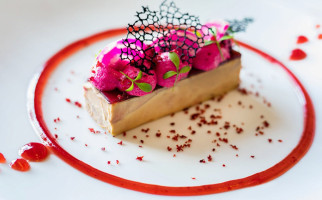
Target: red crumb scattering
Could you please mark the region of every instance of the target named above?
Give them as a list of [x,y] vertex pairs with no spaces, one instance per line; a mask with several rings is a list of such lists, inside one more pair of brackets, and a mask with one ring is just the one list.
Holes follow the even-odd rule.
[[238,150],[238,147],[235,145],[230,144],[230,145],[233,149]]
[[224,164],[221,166],[226,167],[226,165]]
[[79,119],[81,117],[78,115],[75,117]]
[[297,42],[295,43],[300,44],[308,42],[308,38],[306,36],[300,35],[299,37],[298,35]]
[[170,133],[176,133],[176,130],[169,130]]
[[6,160],[3,154],[1,152],[0,154],[0,163],[6,163]]
[[144,135],[148,138],[150,136],[148,135]]
[[214,153],[216,149],[214,148],[212,148],[212,150]]
[[318,39],[322,39],[322,34],[319,34],[318,37]]
[[190,126],[189,125],[188,130],[192,130],[192,127]]
[[255,158],[255,156],[253,155],[250,156],[251,158]]
[[116,164],[119,164],[119,160],[116,160]]
[[316,27],[317,29],[320,28],[320,24],[317,24]]
[[95,134],[95,130],[92,128],[88,128],[90,132]]
[[194,130],[192,130],[191,133],[193,135],[197,132]]
[[288,58],[291,60],[301,60],[307,57],[307,55],[303,50],[299,49],[294,49],[292,52],[290,57]]
[[18,171],[22,171],[23,172],[28,171],[30,170],[30,166],[27,160],[26,160],[22,158],[19,158],[15,160],[10,163],[9,166],[13,169]]
[[121,141],[116,144],[123,145],[122,139]]
[[89,145],[85,144],[86,147]]
[[77,101],[73,103],[75,104],[75,105],[80,108],[82,107],[82,104]]
[[194,180],[197,178],[193,177],[191,178]]
[[202,163],[206,163],[205,159],[202,159],[198,162]]
[[226,130],[230,128],[230,123],[226,121],[224,125],[224,127]]
[[56,87],[53,89],[56,91],[58,91],[58,88]]
[[171,113],[170,115],[172,118],[175,114],[176,113]]
[[132,136],[134,137],[132,138],[137,139],[137,136],[135,135]]
[[209,162],[213,160],[211,154],[210,156],[209,154],[207,158]]
[[172,151],[172,148],[169,146],[167,146],[167,150],[170,151]]
[[211,134],[211,130],[208,130],[207,133],[210,134]]
[[142,145],[139,145],[140,148],[142,148]]
[[54,123],[60,122],[60,118],[58,117],[52,121],[56,122]]
[[111,163],[111,161],[107,161],[107,164],[110,165]]
[[243,95],[247,95],[248,93],[246,89],[244,88],[238,88],[238,91]]
[[102,147],[101,150],[104,151],[107,149],[104,147]]
[[240,134],[241,133],[243,132],[243,128],[237,127],[236,128],[236,133]]
[[156,135],[156,137],[160,137],[161,136],[161,132],[157,132]]
[[137,156],[136,160],[143,161],[143,157],[145,156]]
[[236,157],[239,157],[238,153],[237,155],[236,153]]
[[70,137],[71,140],[74,140],[76,138],[74,137]]
[[144,140],[140,140],[140,141],[143,145],[144,141]]
[[126,132],[123,132],[123,137],[127,136],[126,135]]
[[59,138],[58,137],[58,135],[56,134],[54,134],[55,139]]
[[173,154],[173,157],[176,157],[176,154]]
[[280,142],[280,143],[284,141],[280,139],[277,141]]
[[149,128],[143,129],[142,127],[141,131],[145,133],[147,133],[150,129]]
[[176,124],[173,122],[171,122],[170,125],[173,126]]
[[71,100],[68,98],[66,98],[65,101],[69,103],[71,103]]
[[272,143],[272,139],[269,138],[268,141],[270,143]]
[[190,118],[192,120],[194,120],[198,118],[200,114],[199,113],[195,113],[191,115]]

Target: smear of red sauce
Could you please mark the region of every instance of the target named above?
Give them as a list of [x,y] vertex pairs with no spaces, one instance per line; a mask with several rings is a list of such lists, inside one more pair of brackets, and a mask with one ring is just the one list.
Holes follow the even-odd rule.
[[0,163],[6,163],[6,160],[3,154],[1,152],[0,154]]
[[88,175],[105,182],[121,187],[142,192],[161,195],[186,196],[211,194],[229,191],[257,185],[270,181],[282,175],[292,167],[304,156],[311,146],[314,137],[315,125],[315,114],[312,102],[306,90],[300,82],[290,70],[283,64],[271,56],[253,47],[239,41],[240,46],[252,51],[269,61],[278,65],[286,71],[303,94],[305,102],[304,107],[304,128],[301,139],[297,145],[285,158],[275,165],[270,168],[247,177],[219,183],[198,186],[180,187],[174,187],[143,183],[125,179],[99,170],[74,157],[62,148],[55,139],[54,135],[49,130],[43,117],[42,104],[42,97],[48,81],[53,71],[58,67],[60,63],[73,54],[85,47],[100,40],[122,35],[127,33],[126,28],[119,28],[106,31],[80,40],[69,45],[61,50],[48,60],[43,69],[36,84],[33,102],[34,110],[30,110],[31,117],[39,128],[41,138],[47,142],[52,151],[63,160],[75,168]]
[[28,162],[28,161],[22,158],[19,158],[11,162],[9,166],[13,169],[19,171],[25,172],[30,170],[30,166]]
[[306,36],[300,35],[302,36],[298,36],[297,43],[298,44],[300,44],[308,42],[308,38]]
[[319,34],[318,37],[318,39],[322,39],[322,34]]
[[49,153],[46,146],[40,143],[32,142],[23,146],[19,151],[19,155],[23,158],[30,161],[37,162],[44,161],[49,155]]
[[290,59],[291,60],[296,60],[294,61],[298,60],[301,60],[307,57],[307,55],[303,50],[299,49],[294,49],[291,54]]

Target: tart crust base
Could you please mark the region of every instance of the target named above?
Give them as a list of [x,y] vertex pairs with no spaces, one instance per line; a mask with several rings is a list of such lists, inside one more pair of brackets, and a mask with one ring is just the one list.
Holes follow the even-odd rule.
[[240,55],[222,64],[218,67],[212,70],[194,75],[180,81],[172,88],[160,88],[147,95],[139,97],[135,97],[116,103],[110,104],[103,93],[98,90],[89,82],[85,83],[84,87],[85,93],[86,108],[94,120],[103,128],[112,134],[116,135],[139,126],[145,123],[162,117],[207,100],[216,96],[222,95],[235,88],[238,87],[240,81],[239,76],[241,65]]

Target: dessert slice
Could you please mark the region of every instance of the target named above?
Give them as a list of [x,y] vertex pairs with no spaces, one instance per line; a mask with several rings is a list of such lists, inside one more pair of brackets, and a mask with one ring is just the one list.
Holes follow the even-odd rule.
[[232,43],[231,28],[227,22],[217,21],[201,25],[198,18],[189,14],[180,12],[173,2],[167,6],[165,0],[160,7],[160,11],[150,11],[148,7],[143,7],[143,12],[137,12],[135,24],[129,24],[127,37],[107,46],[100,52],[92,69],[92,74],[88,82],[84,85],[86,105],[87,110],[95,121],[102,127],[108,130],[111,134],[116,135],[148,122],[178,111],[227,92],[237,87],[239,83],[239,74],[241,67],[240,54],[232,50]]
[[221,95],[235,88],[239,85],[239,74],[241,67],[240,54],[236,52],[232,52],[231,58],[227,61],[223,63],[218,67],[209,71],[192,71],[188,78],[181,80],[172,88],[161,87],[150,93],[143,96],[133,97],[125,96],[115,90],[111,92],[103,92],[97,89],[92,83],[88,82],[84,85],[85,92],[86,108],[94,120],[103,128],[108,130],[111,134],[116,135],[136,127],[145,123],[178,111],[216,96]]

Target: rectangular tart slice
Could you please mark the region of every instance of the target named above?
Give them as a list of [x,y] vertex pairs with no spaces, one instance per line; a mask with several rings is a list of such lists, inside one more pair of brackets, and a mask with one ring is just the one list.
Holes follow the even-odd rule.
[[110,103],[105,93],[98,90],[90,83],[88,82],[84,84],[86,108],[94,120],[103,128],[107,130],[113,135],[117,135],[125,131],[132,129],[150,121],[155,120],[164,116],[178,111],[209,99],[213,97],[221,95],[239,86],[239,75],[241,67],[241,57],[239,53],[233,52],[232,58],[222,64],[213,70],[192,74],[187,78],[177,82],[173,88],[161,88],[157,89],[151,93],[140,97],[134,97],[121,101]]

